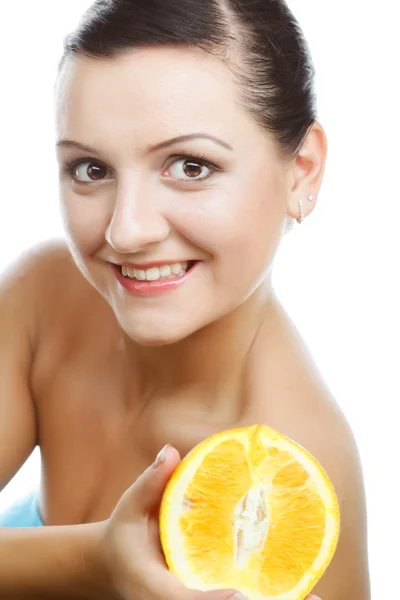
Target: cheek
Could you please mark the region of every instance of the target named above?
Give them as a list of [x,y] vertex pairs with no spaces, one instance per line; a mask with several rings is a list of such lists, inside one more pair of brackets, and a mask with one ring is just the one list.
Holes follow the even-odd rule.
[[276,205],[276,198],[272,196],[255,196],[248,198],[249,202],[241,211],[233,214],[228,228],[220,231],[219,259],[218,266],[218,280],[222,288],[234,291],[244,298],[253,292],[261,282],[272,263],[280,240],[281,215]]
[[284,214],[281,209],[281,203],[277,195],[271,189],[263,193],[253,189],[253,196],[250,189],[247,198],[248,202],[243,206],[241,211],[235,215],[235,222],[232,228],[236,231],[231,237],[226,239],[226,245],[229,250],[229,256],[242,263],[246,264],[248,269],[253,265],[259,266],[267,261],[279,240],[282,221]]
[[189,209],[185,210],[186,218],[180,220],[181,231],[192,243],[208,252],[214,260],[218,275],[219,279],[231,278],[235,270],[240,268],[252,278],[270,262],[279,243],[282,224],[286,213],[285,199],[277,177],[266,177],[253,183],[248,177],[242,181],[236,179],[232,185],[223,189],[208,190],[207,195],[189,198],[189,205],[197,207],[189,214]]
[[89,255],[100,248],[104,245],[104,238],[107,225],[107,212],[105,209],[105,203],[97,198],[86,196],[80,196],[69,193],[61,193],[61,207],[65,228],[72,243],[79,251],[82,255]]

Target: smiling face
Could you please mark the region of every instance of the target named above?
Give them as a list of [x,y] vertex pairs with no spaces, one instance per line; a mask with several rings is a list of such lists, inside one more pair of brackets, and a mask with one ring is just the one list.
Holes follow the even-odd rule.
[[[71,251],[79,268],[111,305],[121,326],[130,338],[142,344],[160,344],[174,342],[221,318],[245,302],[266,279],[281,238],[287,209],[284,165],[272,137],[255,123],[239,104],[238,90],[229,69],[217,58],[200,50],[172,47],[155,47],[133,50],[116,58],[100,60],[79,56],[67,59],[60,76],[57,93],[57,139],[72,141],[86,147],[63,143],[56,148],[60,165],[60,198]],[[168,271],[166,264],[181,263],[184,270],[194,264],[185,277]],[[123,274],[136,276],[127,280],[113,264],[124,265]],[[156,283],[144,283],[143,279],[158,279]],[[168,143],[179,136],[187,136],[179,141]]]

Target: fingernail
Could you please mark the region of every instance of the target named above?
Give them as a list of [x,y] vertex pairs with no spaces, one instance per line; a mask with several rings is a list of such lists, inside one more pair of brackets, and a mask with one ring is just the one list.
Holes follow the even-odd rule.
[[318,596],[314,595],[309,595],[306,600],[321,600]]
[[158,454],[155,461],[153,465],[154,468],[158,468],[165,460],[166,454],[167,449],[170,447],[170,444],[167,444]]
[[240,592],[238,592],[233,596],[233,600],[248,600],[248,599],[245,595]]

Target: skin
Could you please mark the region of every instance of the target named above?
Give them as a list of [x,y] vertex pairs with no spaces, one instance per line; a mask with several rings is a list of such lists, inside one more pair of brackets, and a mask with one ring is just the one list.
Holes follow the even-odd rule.
[[[299,199],[304,200],[305,217],[313,210],[322,181],[328,145],[322,125],[315,121],[296,159],[283,159],[272,136],[260,128],[239,104],[239,91],[229,70],[218,59],[199,50],[163,47],[129,51],[126,55],[101,61],[80,56],[66,61],[57,85],[56,122],[57,140],[71,140],[92,147],[91,153],[61,143],[56,150],[60,168],[60,200],[68,240],[41,245],[10,267],[0,287],[0,322],[15,314],[21,315],[9,338],[0,378],[21,400],[8,410],[13,449],[0,464],[0,486],[14,474],[36,443],[41,447],[43,466],[40,511],[46,525],[89,523],[108,519],[123,493],[154,459],[160,448],[169,442],[183,457],[196,443],[219,430],[259,423],[269,425],[303,445],[320,461],[334,484],[341,506],[341,534],[336,555],[314,591],[325,600],[367,600],[369,596],[364,489],[359,457],[351,430],[292,321],[276,295],[271,283],[271,271],[287,216],[299,218]],[[172,292],[148,299],[129,295],[118,283],[108,263],[173,261],[201,260],[187,282]],[[180,155],[190,156],[200,154],[220,168],[207,179],[193,183]],[[232,146],[232,151],[201,137],[150,151],[148,147],[193,132],[207,133]],[[90,184],[78,183],[61,169],[65,159],[85,159],[76,175]],[[104,166],[104,178],[94,181],[87,177],[87,161]],[[195,175],[198,179],[210,172],[203,165]],[[22,379],[31,385],[21,393]]]

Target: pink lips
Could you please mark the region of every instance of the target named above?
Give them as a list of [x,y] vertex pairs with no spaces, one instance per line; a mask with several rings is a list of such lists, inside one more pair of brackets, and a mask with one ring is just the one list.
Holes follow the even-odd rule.
[[[182,276],[178,276],[165,279],[161,279],[154,281],[140,281],[123,276],[118,265],[112,264],[111,266],[116,277],[120,284],[131,294],[139,296],[152,296],[161,294],[175,289],[187,281],[187,280],[195,270],[199,263],[197,262]],[[158,267],[164,264],[172,264],[169,262],[159,262],[143,265],[138,265],[128,264],[122,266],[145,270],[156,266]]]

